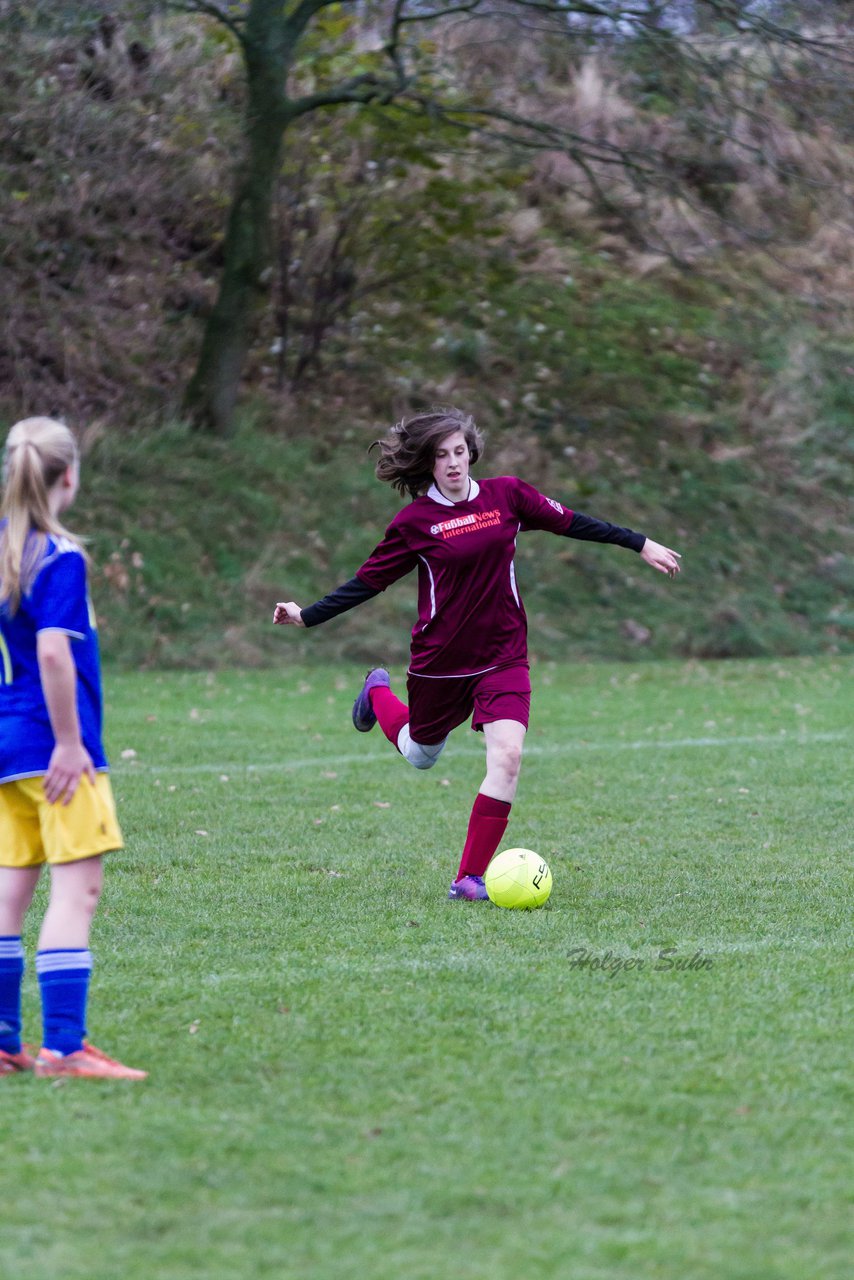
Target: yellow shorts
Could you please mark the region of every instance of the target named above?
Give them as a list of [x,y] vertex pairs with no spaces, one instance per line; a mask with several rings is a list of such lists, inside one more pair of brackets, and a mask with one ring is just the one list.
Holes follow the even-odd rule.
[[83,776],[70,804],[60,802],[50,804],[45,797],[42,776],[19,779],[0,784],[0,866],[23,868],[72,862],[123,848],[109,776],[105,773],[97,773],[94,787],[88,777]]

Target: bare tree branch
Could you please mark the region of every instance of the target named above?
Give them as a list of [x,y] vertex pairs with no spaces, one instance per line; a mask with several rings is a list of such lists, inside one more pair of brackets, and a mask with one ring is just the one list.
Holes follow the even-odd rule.
[[[673,201],[682,227],[696,210],[695,233],[706,249],[733,232],[761,237],[767,224],[761,207],[755,228],[735,228],[728,218],[729,188],[739,181],[734,159],[765,163],[768,137],[778,128],[783,142],[770,149],[779,198],[785,200],[785,176],[804,181],[799,158],[787,145],[786,109],[794,112],[814,66],[851,67],[851,44],[803,23],[788,29],[770,5],[703,0],[713,22],[710,34],[697,33],[682,6],[645,0],[373,0],[364,16],[380,37],[368,48],[356,42],[357,26],[319,26],[314,20],[337,0],[245,0],[241,7],[222,0],[171,0],[178,11],[202,13],[223,23],[240,40],[250,89],[245,131],[246,145],[225,239],[223,278],[186,400],[191,414],[220,431],[227,428],[252,333],[253,316],[265,300],[272,193],[280,173],[284,133],[294,120],[319,110],[372,104],[443,126],[437,147],[453,152],[450,136],[469,147],[485,142],[569,157],[570,179],[598,211],[619,222],[637,239],[644,235],[642,207]],[[513,54],[533,50],[532,77],[549,76],[557,49],[598,49],[613,68],[625,67],[636,88],[647,74],[651,99],[659,97],[662,72],[671,112],[640,104],[622,117],[571,114],[570,100],[508,78],[503,90],[494,85],[483,62],[467,80],[464,47],[483,33],[492,39],[496,25]],[[343,293],[332,277],[318,284],[309,360]],[[348,253],[346,242],[333,245],[330,270]],[[769,93],[778,106],[766,112],[762,94]],[[341,0],[340,11],[355,12],[354,0]],[[313,61],[318,40],[328,57]],[[665,242],[663,251],[676,260],[677,249]]]
[[337,87],[298,98],[289,100],[287,110],[288,118],[292,120],[318,109],[346,104],[359,104],[366,105],[373,102],[384,104],[391,102],[396,95],[402,92],[405,86],[391,80],[384,80],[370,72],[353,78]]
[[[339,0],[300,0],[293,12],[287,15],[283,15],[283,20],[290,32],[297,36],[301,35],[310,23],[313,17],[324,9],[339,3]],[[280,6],[284,11],[284,3]]]
[[224,25],[242,44],[244,40],[245,18],[230,15],[211,0],[167,0],[167,7],[188,14],[199,13],[212,18]]

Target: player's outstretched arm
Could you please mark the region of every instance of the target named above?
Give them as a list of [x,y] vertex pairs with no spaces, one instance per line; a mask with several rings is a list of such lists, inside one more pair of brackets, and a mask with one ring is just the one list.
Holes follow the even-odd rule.
[[321,600],[303,609],[294,602],[281,602],[276,605],[273,618],[274,624],[281,625],[294,625],[311,628],[339,615],[380,594],[380,589],[368,586],[356,576],[332,591]]
[[670,577],[674,577],[681,571],[680,560],[680,554],[647,538],[640,552],[641,558],[653,568],[666,574]]
[[295,602],[278,602],[274,610],[273,621],[275,625],[295,625],[301,627],[305,626],[302,616],[302,610]]

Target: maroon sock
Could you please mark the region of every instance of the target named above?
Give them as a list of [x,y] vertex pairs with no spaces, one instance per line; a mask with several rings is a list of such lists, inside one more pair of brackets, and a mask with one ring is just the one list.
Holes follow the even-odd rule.
[[477,793],[469,821],[468,831],[457,879],[467,875],[483,875],[503,836],[508,824],[511,807],[510,803]]
[[407,706],[398,699],[387,686],[375,686],[370,693],[371,705],[383,732],[390,742],[397,748],[397,739],[401,730],[408,721],[409,715]]

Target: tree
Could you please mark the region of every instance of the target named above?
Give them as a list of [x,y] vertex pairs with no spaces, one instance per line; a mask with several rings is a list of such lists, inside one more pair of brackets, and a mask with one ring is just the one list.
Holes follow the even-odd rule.
[[454,54],[472,24],[510,24],[546,49],[624,45],[637,39],[671,63],[678,57],[685,92],[697,93],[701,111],[722,84],[721,54],[693,38],[693,32],[713,21],[717,37],[730,37],[724,60],[733,61],[741,48],[763,45],[782,66],[781,50],[797,49],[802,56],[838,56],[836,42],[783,25],[778,5],[727,0],[704,0],[697,4],[602,0],[379,0],[176,0],[171,7],[209,17],[224,25],[240,49],[246,80],[245,140],[223,245],[223,267],[218,296],[204,331],[198,364],[186,392],[185,409],[198,428],[222,434],[230,428],[252,335],[253,318],[272,278],[271,221],[285,137],[295,121],[310,114],[354,104],[440,119],[470,136],[531,148],[563,150],[596,181],[596,165],[627,164],[639,179],[663,172],[660,159],[643,148],[638,153],[556,122],[496,101],[484,79],[465,78]]
[[333,118],[307,120],[292,130],[278,181],[273,220],[275,255],[269,305],[257,328],[259,343],[275,361],[276,390],[297,389],[309,376],[318,376],[333,335],[357,331],[374,298],[395,309],[391,296],[404,287],[409,300],[424,286],[436,297],[437,275],[454,281],[448,292],[472,290],[488,262],[494,271],[493,251],[501,230],[495,212],[514,177],[482,159],[475,167],[454,152],[457,140],[453,129],[413,118],[398,119],[379,107],[338,111]]

